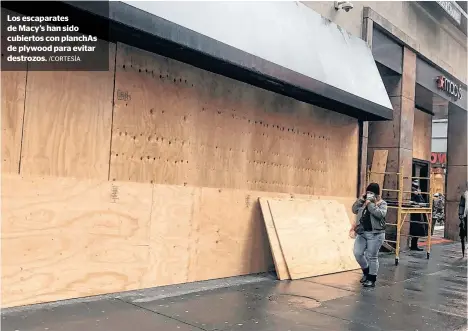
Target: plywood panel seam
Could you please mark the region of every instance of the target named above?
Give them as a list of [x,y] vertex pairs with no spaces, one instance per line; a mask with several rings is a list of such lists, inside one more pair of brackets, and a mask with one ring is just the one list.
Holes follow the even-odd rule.
[[346,181],[335,175],[336,179],[328,182],[324,179],[337,171],[335,159],[342,158],[353,173],[357,167],[357,148],[347,148],[357,146],[357,120],[327,112],[321,108],[312,106],[217,75],[168,58],[119,43],[117,47],[115,82],[115,95],[120,90],[132,98],[114,98],[111,164],[109,179],[202,187],[225,188],[272,192],[292,192],[303,194],[329,194],[339,188],[347,195],[355,195],[357,177]]
[[151,202],[152,202],[150,207],[149,218],[149,222],[151,222],[153,213],[153,206],[154,196],[155,186],[154,184],[150,184],[151,186]]
[[[109,165],[108,166],[108,180],[110,180],[111,165],[112,153],[112,143],[113,139],[112,139],[114,123],[115,100],[116,73],[117,69],[116,67],[117,65],[117,47],[114,53],[114,63],[113,84],[113,91],[112,95],[113,95],[112,101],[111,118],[110,134],[109,139],[109,157],[108,161]],[[154,191],[153,189],[152,192]]]
[[[23,136],[26,101],[27,76],[28,74],[27,61],[25,64],[20,64],[16,71],[2,71],[2,105],[1,109],[2,115],[2,172],[14,173],[19,174],[20,170]],[[6,15],[9,14],[15,16],[23,16],[2,8],[2,28],[6,27]],[[6,41],[6,35],[2,35],[2,47],[5,47],[9,44]],[[20,115],[21,118],[18,124],[18,118]],[[31,34],[27,31],[26,36]],[[26,26],[31,26],[29,22]]]
[[264,197],[259,197],[258,200],[263,218],[266,231],[272,256],[276,271],[277,277],[281,280],[291,279],[290,278],[289,272],[280,246],[276,230],[274,225],[273,218],[270,207],[269,206],[268,199]]
[[189,224],[190,224],[190,231],[188,237],[188,263],[187,268],[186,277],[185,281],[188,282],[190,281],[190,273],[192,266],[192,256],[196,256],[198,254],[192,252],[193,248],[192,240],[193,238],[194,217],[196,205],[198,206],[199,205],[195,203],[197,197],[201,197],[201,192],[197,193],[198,188],[194,188],[191,193],[192,197],[191,202],[192,200],[191,208]]
[[18,174],[20,174],[21,169],[22,151],[23,147],[24,127],[26,111],[26,101],[28,93],[27,92],[27,87],[28,75],[29,71],[27,70],[26,69],[25,90],[24,88],[25,92],[23,107],[23,112],[21,130],[20,148],[19,155],[18,170]]
[[[252,202],[263,196],[286,197],[290,195],[273,192],[191,187],[142,183],[115,182],[104,180],[79,180],[70,178],[44,177],[24,177],[17,174],[3,175],[3,186],[2,261],[2,301],[8,305],[28,304],[143,288],[242,275],[267,271],[272,261],[260,212],[258,205]],[[306,202],[310,199],[333,199],[349,207],[355,198],[340,197],[330,198],[296,195]],[[58,271],[61,277],[53,277]]]

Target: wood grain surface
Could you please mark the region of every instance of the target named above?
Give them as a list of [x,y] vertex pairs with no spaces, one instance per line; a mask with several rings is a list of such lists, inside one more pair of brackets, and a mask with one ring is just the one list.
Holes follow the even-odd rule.
[[371,168],[371,173],[369,177],[369,183],[375,183],[379,184],[381,191],[384,187],[385,176],[384,172],[386,172],[388,156],[388,150],[374,150]]
[[270,199],[268,201],[281,248],[292,280],[351,270],[359,268],[353,254],[354,240],[348,237],[349,222],[344,205],[334,200],[308,200],[286,199]]
[[127,183],[123,185],[106,181],[78,180],[63,178],[24,178],[17,176],[2,174],[2,302],[4,306],[12,306],[65,299],[142,288],[142,283],[149,259],[150,230],[152,186],[148,184]]
[[[273,192],[187,187],[181,186],[50,177],[25,177],[18,175],[2,174],[2,302],[5,307],[44,302],[108,293],[269,271],[273,263],[265,225],[258,198],[290,198],[291,195]],[[354,199],[337,197],[336,200],[350,208]],[[303,195],[295,195],[301,199],[322,199]]]
[[110,71],[32,71],[28,72],[25,112],[23,146],[21,158],[21,174],[25,175],[52,176],[61,176],[66,177],[108,179],[111,129],[112,123],[112,97],[114,80],[115,44],[109,44]]

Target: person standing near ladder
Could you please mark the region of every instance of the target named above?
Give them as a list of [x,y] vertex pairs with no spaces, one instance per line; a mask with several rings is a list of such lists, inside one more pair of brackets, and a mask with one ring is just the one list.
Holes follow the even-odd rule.
[[468,206],[468,181],[466,184],[466,189],[464,193],[462,195],[460,199],[459,207],[459,211],[458,211],[460,222],[459,226],[460,228],[459,235],[461,240],[462,246],[462,251],[463,257],[465,254],[465,242],[467,235],[467,228]]
[[[428,222],[426,214],[414,213],[410,215],[410,236],[412,236],[410,250],[415,251],[421,251],[424,250],[418,247],[418,241],[419,237],[424,237],[428,235]],[[411,201],[419,204],[426,202],[420,192],[419,188],[419,184],[417,181],[413,181],[412,186]]]
[[353,213],[358,215],[356,223],[350,230],[350,235],[356,234],[354,246],[354,253],[356,260],[359,264],[363,272],[363,276],[361,282],[364,287],[374,287],[377,277],[379,265],[378,254],[385,239],[385,219],[387,212],[387,203],[380,196],[380,186],[376,183],[370,183],[366,190],[366,193],[355,202],[352,207]]

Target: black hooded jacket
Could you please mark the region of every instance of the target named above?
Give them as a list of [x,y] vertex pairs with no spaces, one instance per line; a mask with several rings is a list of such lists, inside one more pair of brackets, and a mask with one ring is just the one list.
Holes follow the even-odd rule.
[[[425,214],[411,214],[410,220],[413,222],[415,221],[418,222],[424,222],[422,223],[410,223],[410,235],[413,236],[423,237],[428,235],[428,224],[427,215]],[[418,203],[425,203],[425,201],[421,194],[412,192],[411,196],[411,200]]]

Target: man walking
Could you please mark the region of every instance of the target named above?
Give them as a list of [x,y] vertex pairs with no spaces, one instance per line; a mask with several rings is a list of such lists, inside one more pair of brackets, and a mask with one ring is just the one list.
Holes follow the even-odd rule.
[[[428,232],[428,222],[426,214],[415,213],[410,215],[410,236],[412,236],[410,250],[416,251],[420,251],[424,250],[418,247],[418,241],[419,237],[423,237],[427,236]],[[417,181],[413,181],[412,186],[411,201],[420,204],[426,202],[420,192],[419,188],[419,184]]]

